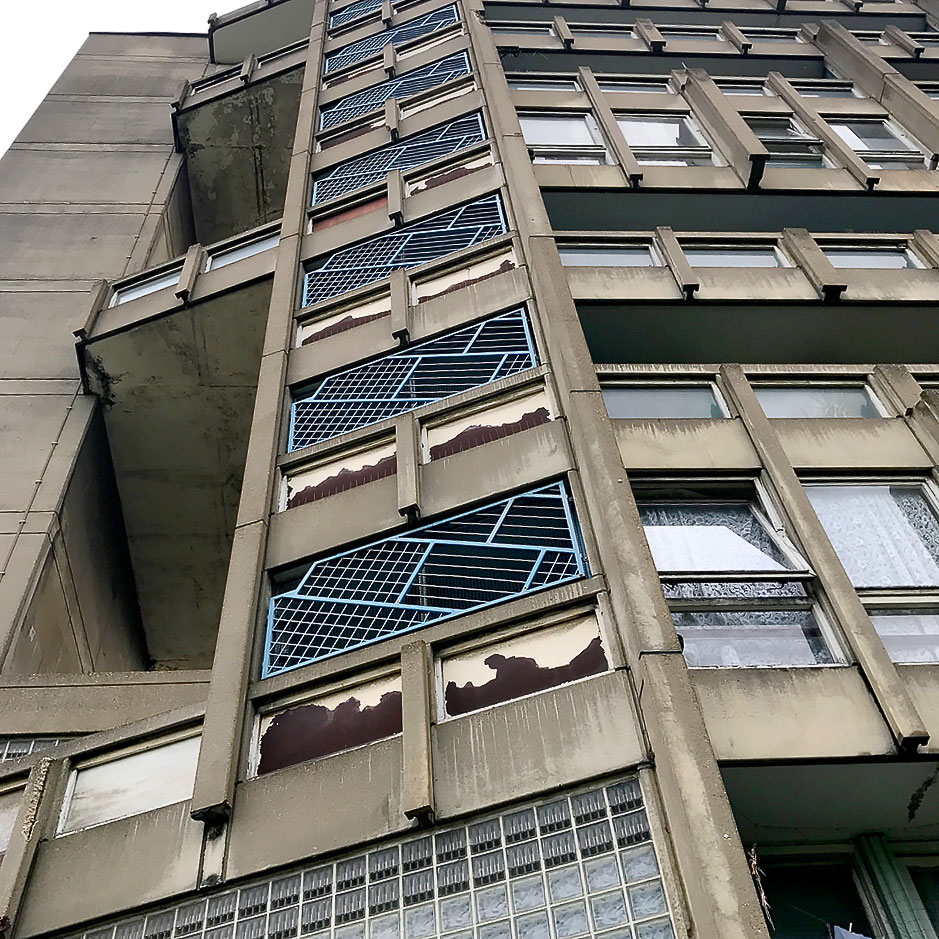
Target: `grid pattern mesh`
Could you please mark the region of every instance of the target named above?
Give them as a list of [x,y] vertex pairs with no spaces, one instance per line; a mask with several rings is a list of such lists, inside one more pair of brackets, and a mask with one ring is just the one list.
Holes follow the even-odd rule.
[[570,497],[564,482],[557,482],[475,510],[312,563],[294,588],[271,598],[262,675],[268,677],[466,612],[584,576],[588,572]]
[[409,72],[395,79],[376,84],[321,108],[320,119],[320,130],[326,130],[382,107],[384,102],[393,98],[402,99],[436,87],[457,77],[470,74],[469,56],[464,52],[459,52],[423,67]]
[[410,347],[404,350],[336,374],[324,380],[312,395],[296,401],[292,404],[289,450],[293,451],[340,435],[536,366],[538,362],[525,310],[517,309]]
[[338,28],[364,16],[369,13],[380,9],[382,5],[382,0],[358,0],[358,1],[331,15],[329,21],[329,29]]
[[69,937],[73,939],[321,939],[601,939],[675,939],[669,908],[639,782],[631,775],[605,787],[554,796],[548,801],[521,805],[497,815],[471,817],[465,824],[383,844],[369,851],[207,896]]
[[0,762],[11,761],[55,746],[67,738],[61,737],[0,737]]
[[486,135],[482,115],[477,112],[418,135],[403,140],[397,144],[383,147],[338,165],[316,177],[313,185],[312,204],[316,205],[343,194],[383,180],[388,173],[396,169],[404,171],[453,153],[484,140]]
[[401,45],[459,21],[459,15],[454,4],[433,11],[399,26],[365,38],[344,47],[325,58],[324,71],[327,75],[378,54],[388,44]]
[[396,269],[408,269],[483,242],[506,232],[507,223],[499,194],[492,194],[393,231],[341,249],[323,257],[305,271],[304,305],[308,306],[337,296],[347,291],[376,282],[388,276]]

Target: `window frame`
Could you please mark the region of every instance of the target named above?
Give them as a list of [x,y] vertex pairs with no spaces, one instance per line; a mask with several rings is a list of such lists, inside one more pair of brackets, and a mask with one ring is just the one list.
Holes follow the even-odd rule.
[[[749,128],[769,152],[767,166],[784,166],[794,168],[831,168],[835,165],[827,155],[825,141],[809,133],[794,115],[756,113],[741,115]],[[762,132],[753,124],[759,122],[768,125],[782,125],[786,122],[789,133],[772,133]]]
[[598,377],[600,385],[601,395],[605,389],[628,388],[632,387],[648,389],[653,388],[671,389],[678,388],[708,388],[718,408],[722,413],[721,418],[691,418],[687,417],[651,418],[616,418],[610,417],[610,420],[722,420],[734,418],[728,405],[716,382],[712,380],[695,380],[691,379],[676,381],[646,381],[634,379],[620,379],[599,374]]
[[[745,243],[730,241],[725,242],[715,241],[699,241],[683,240],[680,244],[687,261],[694,270],[747,269],[767,270],[792,268],[796,265],[790,260],[778,242],[771,242]],[[750,252],[754,253],[760,250],[769,251],[778,262],[774,265],[761,265],[695,264],[688,255],[688,251],[715,251],[731,254],[735,251],[742,253]]]
[[[630,151],[641,165],[720,166],[723,162],[718,151],[691,112],[671,111],[622,111],[613,113],[619,131]],[[629,141],[623,128],[623,123],[639,122],[652,123],[657,122],[669,125],[680,124],[693,136],[701,142],[699,146],[652,146],[634,145]]]
[[[598,121],[590,109],[574,111],[560,110],[530,110],[524,109],[517,112],[523,139],[533,164],[613,165],[616,161]],[[588,135],[593,139],[594,143],[531,143],[525,139],[525,130],[523,121],[527,119],[559,121],[565,120],[572,121],[580,120]],[[587,159],[565,159],[568,157],[584,157]]]
[[[581,267],[598,267],[614,269],[625,268],[636,268],[643,269],[665,267],[665,262],[652,240],[639,241],[595,241],[591,240],[579,241],[560,240],[556,243],[562,266],[574,268]],[[561,252],[573,249],[593,249],[597,251],[622,250],[646,250],[651,262],[647,264],[615,264],[611,265],[593,264],[566,264]]]
[[[766,388],[840,388],[859,388],[864,391],[873,407],[878,413],[877,418],[889,418],[897,416],[890,412],[874,391],[869,382],[864,379],[843,379],[794,378],[790,379],[756,376],[749,380],[755,395],[758,390]],[[768,418],[783,420],[808,420],[819,419],[842,420],[868,420],[876,418],[855,417],[843,418],[827,415],[819,415],[814,417],[796,418]]]
[[[937,166],[936,154],[932,154],[916,137],[889,117],[874,117],[866,115],[829,115],[822,116],[830,128],[855,154],[872,168],[884,170],[896,169],[907,170],[922,169],[935,170]],[[867,125],[883,127],[900,145],[905,141],[910,145],[876,149],[866,145],[861,149],[856,148],[838,129],[839,125],[850,129],[850,125]],[[864,141],[855,131],[850,131],[859,140]]]

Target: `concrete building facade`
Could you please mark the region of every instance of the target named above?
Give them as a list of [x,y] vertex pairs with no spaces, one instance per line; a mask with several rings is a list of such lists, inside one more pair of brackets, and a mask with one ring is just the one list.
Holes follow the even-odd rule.
[[84,939],[824,939],[937,939],[939,910],[939,6],[928,0],[261,0],[210,20],[208,35],[92,34],[0,163],[0,462],[0,936]]

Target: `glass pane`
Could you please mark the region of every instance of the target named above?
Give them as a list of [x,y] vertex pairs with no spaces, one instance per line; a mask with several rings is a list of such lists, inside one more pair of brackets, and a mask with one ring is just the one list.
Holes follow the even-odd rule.
[[882,248],[866,248],[843,249],[825,248],[824,253],[834,267],[850,269],[901,269],[916,268],[917,265],[909,252],[905,249],[892,247]]
[[754,392],[768,418],[877,418],[881,416],[866,388],[845,386],[839,387],[805,386],[787,387],[754,387]]
[[756,82],[749,84],[742,83],[738,84],[726,84],[718,82],[718,87],[722,90],[725,95],[737,95],[760,96],[764,95],[764,85],[760,82]]
[[677,632],[684,638],[684,654],[689,667],[719,666],[724,667],[797,666],[832,663],[832,659],[813,614],[808,610],[792,611],[744,612],[684,612],[672,614]]
[[6,850],[12,834],[23,793],[22,789],[0,795],[0,858]]
[[559,250],[561,261],[565,266],[638,267],[655,266],[655,261],[649,246],[581,245],[560,245]]
[[925,908],[928,917],[935,930],[939,930],[939,867],[920,867],[910,866],[908,869]]
[[604,80],[600,79],[597,84],[602,91],[617,92],[623,92],[627,93],[631,92],[660,93],[672,93],[672,90],[666,82],[657,83],[647,82],[634,82],[611,80]]
[[191,797],[201,738],[197,736],[146,750],[78,771],[65,816],[59,832],[68,832],[187,800]]
[[776,544],[745,502],[726,503],[687,502],[681,503],[640,505],[640,513],[648,542],[658,569],[662,572],[682,571],[695,572],[722,571],[746,572],[757,571],[783,571],[796,569],[793,564]]
[[246,258],[276,247],[279,243],[280,237],[278,232],[261,239],[253,241],[214,254],[209,258],[208,270],[212,270],[226,266]]
[[874,936],[853,880],[849,864],[774,862],[761,857],[758,862],[763,873],[761,880],[770,907],[775,928],[769,933],[773,939],[825,939],[829,935],[826,924],[836,925],[863,936]]
[[579,86],[575,80],[557,79],[508,79],[508,87],[513,90],[578,90]]
[[920,487],[909,485],[853,485],[833,486],[809,485],[806,490],[817,514],[855,586],[866,587],[907,587],[939,585],[939,524]]
[[642,148],[685,147],[700,147],[705,145],[704,141],[694,130],[686,118],[676,116],[642,117],[619,116],[616,120],[627,142],[631,147]]
[[115,294],[111,304],[112,306],[131,301],[177,284],[181,274],[181,269],[177,269],[125,288],[118,289]]
[[893,609],[870,610],[871,619],[892,660],[897,663],[939,663],[939,610]]
[[771,247],[737,248],[738,247],[705,247],[701,248],[683,247],[684,253],[689,263],[694,267],[733,267],[756,268],[772,268],[782,266],[780,255]]
[[602,389],[603,397],[610,417],[627,419],[690,418],[721,418],[725,416],[711,388],[707,386],[691,387],[687,386],[681,387],[650,386],[646,387],[615,387]]
[[915,150],[911,142],[899,136],[883,121],[865,121],[839,122],[829,121],[831,128],[853,149],[857,151],[898,150]]
[[519,119],[525,142],[530,145],[592,145],[596,142],[591,134],[585,115],[560,117],[550,116],[530,116],[522,115]]

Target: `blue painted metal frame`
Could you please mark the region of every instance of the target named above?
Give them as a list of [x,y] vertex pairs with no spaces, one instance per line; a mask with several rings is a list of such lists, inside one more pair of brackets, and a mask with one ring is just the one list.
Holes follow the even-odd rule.
[[460,18],[456,5],[453,4],[430,12],[422,16],[345,46],[325,57],[324,74],[329,75],[379,54],[386,45],[402,45],[414,39],[429,35],[438,30],[458,22]]
[[590,572],[570,492],[562,480],[311,563],[295,588],[272,597],[269,607],[261,676],[266,678],[467,613],[587,576]]
[[329,376],[319,386],[314,393],[292,403],[289,452],[381,421],[424,405],[535,367],[539,362],[527,315],[522,307],[472,325],[445,333],[438,337]]
[[402,99],[436,87],[457,77],[472,74],[467,52],[459,52],[390,80],[369,87],[340,99],[321,108],[320,113],[319,130],[326,130],[371,112],[383,106],[384,102],[393,98]]
[[494,193],[469,203],[457,206],[395,230],[339,249],[307,265],[304,280],[304,306],[309,306],[383,279],[398,269],[409,269],[466,248],[474,246],[509,231],[501,196]]
[[383,180],[394,169],[405,171],[442,157],[452,154],[486,139],[486,129],[481,112],[476,112],[414,136],[401,139],[398,143],[385,146],[337,165],[314,177],[311,205],[315,205]]
[[329,28],[332,29],[345,25],[365,16],[369,13],[379,10],[382,5],[382,0],[358,0],[358,2],[350,4],[339,11],[330,15],[329,22]]

